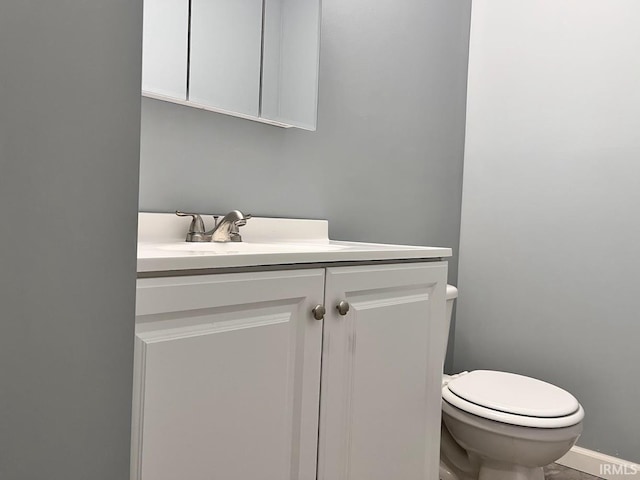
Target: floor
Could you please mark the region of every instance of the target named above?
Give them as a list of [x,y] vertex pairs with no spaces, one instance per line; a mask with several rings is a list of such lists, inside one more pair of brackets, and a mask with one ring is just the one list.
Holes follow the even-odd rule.
[[600,477],[593,476],[579,471],[568,468],[558,464],[552,464],[545,468],[545,480],[598,480]]

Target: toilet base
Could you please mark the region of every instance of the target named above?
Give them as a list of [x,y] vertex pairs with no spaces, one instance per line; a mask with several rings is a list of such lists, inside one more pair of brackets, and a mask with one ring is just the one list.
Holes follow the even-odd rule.
[[540,467],[527,467],[515,465],[510,465],[498,462],[487,460],[481,464],[479,471],[474,473],[461,471],[441,461],[439,472],[439,479],[442,480],[544,480],[544,470]]
[[475,473],[463,472],[441,461],[439,475],[439,480],[544,480],[544,471],[542,467],[527,467],[515,465],[510,465],[485,459],[481,464],[479,471]]
[[479,480],[477,475],[468,474],[457,469],[447,464],[441,460],[439,470],[439,480]]
[[527,467],[516,465],[510,465],[486,459],[481,464],[478,480],[544,480],[544,472],[542,467]]

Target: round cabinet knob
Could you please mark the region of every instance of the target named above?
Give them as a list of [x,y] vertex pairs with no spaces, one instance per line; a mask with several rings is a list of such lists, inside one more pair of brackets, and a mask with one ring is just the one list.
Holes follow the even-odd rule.
[[315,319],[317,320],[321,320],[323,319],[326,312],[325,307],[322,305],[318,304],[312,309],[312,313]]
[[348,313],[350,306],[348,302],[344,301],[340,301],[336,307],[340,315],[344,316]]

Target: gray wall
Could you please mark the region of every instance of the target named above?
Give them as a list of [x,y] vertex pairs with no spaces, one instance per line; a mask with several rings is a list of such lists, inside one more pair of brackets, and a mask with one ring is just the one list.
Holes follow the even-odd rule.
[[[458,248],[470,0],[409,0],[405,1],[323,0],[319,114],[317,133],[285,129],[143,98],[140,208],[146,211],[171,211],[178,209],[206,212],[224,212],[236,208],[258,215],[328,219],[332,239],[450,246]],[[456,260],[451,262],[451,279],[456,277]]]
[[636,0],[473,0],[459,284],[455,369],[493,368],[531,375],[565,387],[577,397],[586,410],[585,429],[578,445],[632,461],[640,462],[640,413],[639,364],[640,315],[638,305],[640,258],[640,94],[640,31],[637,26],[640,6]]
[[139,141],[141,0],[35,0],[0,2],[0,204],[3,208],[0,238],[0,478],[4,480],[111,480],[128,478],[135,285],[135,255]]

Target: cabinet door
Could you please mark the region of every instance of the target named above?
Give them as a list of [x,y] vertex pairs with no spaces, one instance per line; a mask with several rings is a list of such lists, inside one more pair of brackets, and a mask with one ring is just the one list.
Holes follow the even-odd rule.
[[189,0],[144,0],[143,51],[142,80],[142,92],[160,95],[180,100],[186,100],[187,82],[188,30],[189,26]]
[[[436,480],[438,476],[442,369],[446,342],[445,315],[446,263],[331,268],[327,270],[325,297],[327,311],[324,334],[318,475],[319,480]],[[339,315],[335,306],[341,301],[348,302],[350,309],[346,315]]]
[[261,117],[267,119],[309,130],[316,130],[318,86],[321,6],[319,0],[265,0],[265,13],[263,39],[263,67]]
[[259,112],[262,36],[262,0],[192,0],[189,93],[189,101],[206,106],[257,117]]
[[314,480],[316,468],[322,323],[310,314],[314,305],[323,303],[324,269],[302,271],[217,275],[139,280],[137,288],[132,479],[146,480],[248,480]]

